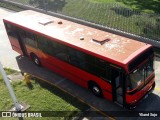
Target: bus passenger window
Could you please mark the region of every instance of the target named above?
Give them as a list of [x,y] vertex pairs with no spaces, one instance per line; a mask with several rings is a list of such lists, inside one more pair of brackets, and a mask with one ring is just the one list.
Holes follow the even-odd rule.
[[68,61],[67,47],[66,46],[59,43],[55,43],[57,44],[55,49],[55,53],[54,53],[56,57],[62,60],[67,61]]
[[37,36],[38,48],[43,51],[43,52],[48,53],[48,43],[46,38],[39,36]]
[[12,37],[17,38],[17,37],[16,33],[14,29],[15,29],[15,27],[7,23],[5,23],[7,32],[10,37]]
[[105,68],[107,64],[106,61],[105,61],[101,59],[96,58],[96,65],[102,68]]
[[74,65],[82,69],[85,69],[86,67],[86,61],[85,54],[72,48],[68,48],[68,50],[69,60],[70,64]]
[[104,80],[108,82],[111,82],[110,72],[110,68],[106,67],[105,69],[101,69],[100,73],[101,71],[100,76],[103,80]]

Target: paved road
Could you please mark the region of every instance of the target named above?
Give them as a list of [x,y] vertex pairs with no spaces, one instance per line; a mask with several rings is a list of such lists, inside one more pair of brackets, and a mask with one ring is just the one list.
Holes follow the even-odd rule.
[[3,22],[3,20],[2,22],[3,18],[13,13],[14,12],[3,8],[0,8],[0,60],[3,66],[5,67],[9,67],[14,69],[19,70],[15,57],[19,55],[19,54],[14,51],[13,51],[11,47],[7,36],[6,33]]

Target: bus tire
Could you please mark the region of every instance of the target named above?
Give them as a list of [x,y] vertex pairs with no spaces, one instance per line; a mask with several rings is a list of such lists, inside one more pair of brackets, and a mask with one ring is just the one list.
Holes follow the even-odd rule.
[[39,59],[36,55],[32,53],[31,56],[32,61],[38,66],[41,66],[40,60]]
[[99,97],[103,97],[102,91],[100,87],[95,83],[94,82],[90,82],[89,84],[89,88],[95,96]]

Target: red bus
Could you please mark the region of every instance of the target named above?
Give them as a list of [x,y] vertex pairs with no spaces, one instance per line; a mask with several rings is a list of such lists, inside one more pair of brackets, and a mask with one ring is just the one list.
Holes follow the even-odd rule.
[[12,48],[19,53],[30,58],[32,60],[39,66],[43,66],[61,75],[86,88],[92,91],[94,95],[105,98],[117,104],[126,108],[135,108],[139,102],[145,98],[154,90],[155,84],[155,75],[153,66],[154,56],[153,48],[151,45],[121,36],[97,29],[73,22],[63,19],[47,15],[33,11],[27,10],[28,11],[17,12],[3,20],[6,28],[6,29]]

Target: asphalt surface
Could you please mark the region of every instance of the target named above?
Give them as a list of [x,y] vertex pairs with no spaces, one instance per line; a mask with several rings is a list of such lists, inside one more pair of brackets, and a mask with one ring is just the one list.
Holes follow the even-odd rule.
[[[20,57],[16,57],[20,55],[19,54],[12,50],[7,36],[4,27],[2,19],[9,15],[13,13],[14,12],[3,8],[0,8],[0,60],[3,66],[6,67],[18,70],[22,70],[23,69],[24,71],[28,69],[27,67],[28,67],[26,60],[26,59]],[[100,99],[93,96],[84,89],[73,84],[72,82],[66,81],[66,79],[58,76],[59,75],[52,74],[53,78],[53,80],[55,80],[59,79],[59,82],[55,84],[58,85],[63,89],[64,89],[69,93],[74,95],[74,93],[76,97],[78,97],[94,108],[103,111],[109,111],[107,110],[116,111],[125,111],[125,110],[118,107],[110,102],[106,100]],[[141,103],[139,107],[140,108],[135,109],[138,111],[160,111],[160,58],[156,58],[155,61],[156,81],[156,87],[152,95],[145,100],[145,102]],[[134,120],[148,119],[150,120],[155,119],[157,118],[147,117],[142,117],[140,118],[128,118],[127,119]],[[42,73],[47,71],[45,70],[39,70],[39,68],[35,68],[35,71],[31,70],[33,73],[31,74],[37,74],[38,73],[42,74]],[[118,119],[122,119],[122,120],[127,118],[121,118],[115,116],[117,120]],[[43,76],[45,80],[46,78],[47,80],[47,76]],[[33,66],[31,62],[31,66],[34,67],[34,64]],[[84,96],[89,96],[87,97],[82,97]],[[37,69],[37,73],[35,72]],[[159,117],[157,120],[160,119]],[[76,90],[76,94],[75,92]]]

